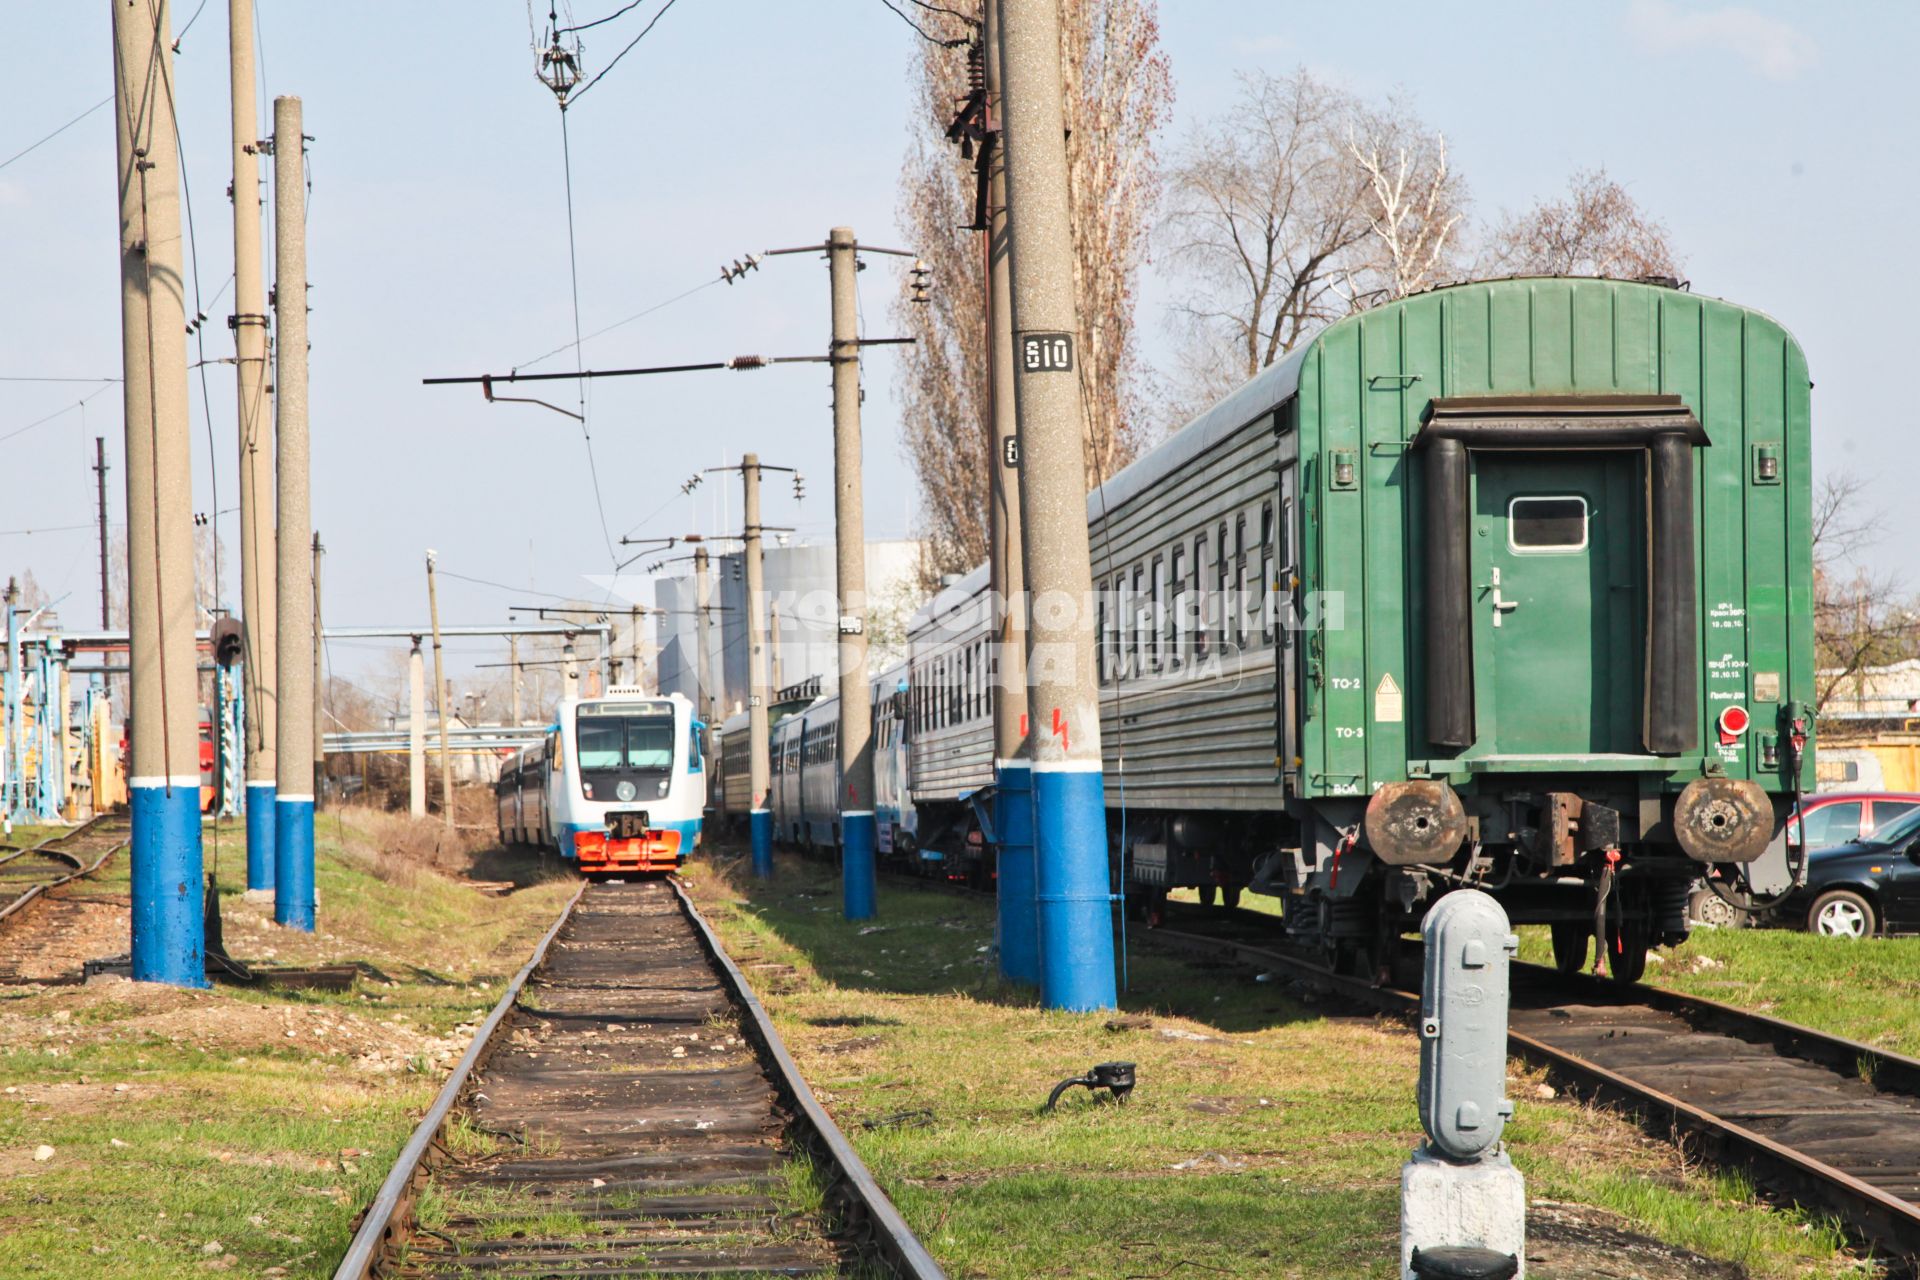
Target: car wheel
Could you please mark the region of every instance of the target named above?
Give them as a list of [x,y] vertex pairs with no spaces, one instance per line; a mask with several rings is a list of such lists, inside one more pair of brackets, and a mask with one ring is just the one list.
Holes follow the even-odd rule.
[[1688,896],[1688,921],[1691,926],[1707,928],[1743,928],[1751,922],[1749,914],[1720,897],[1709,888],[1699,887]]
[[1876,919],[1872,905],[1860,894],[1847,890],[1833,890],[1819,896],[1813,903],[1808,915],[1808,930],[1817,934],[1854,939],[1867,937],[1875,933]]

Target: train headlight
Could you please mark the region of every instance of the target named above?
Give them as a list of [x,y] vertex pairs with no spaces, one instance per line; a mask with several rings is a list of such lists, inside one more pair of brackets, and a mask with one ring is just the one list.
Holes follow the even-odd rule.
[[669,780],[665,778],[661,778],[657,785],[657,796],[664,797],[668,794],[669,788]]
[[637,790],[633,782],[623,780],[616,785],[616,793],[617,799],[623,802],[629,802],[635,799],[637,795]]

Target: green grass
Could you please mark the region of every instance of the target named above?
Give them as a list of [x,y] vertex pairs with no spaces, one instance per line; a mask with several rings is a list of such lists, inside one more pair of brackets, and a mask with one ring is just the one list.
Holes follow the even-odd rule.
[[[992,904],[890,883],[882,886],[880,919],[866,933],[841,921],[838,885],[828,869],[784,858],[771,884],[726,879],[705,865],[693,871],[694,892],[770,1010],[815,1091],[953,1277],[1094,1277],[1179,1275],[1383,1277],[1395,1272],[1399,1168],[1419,1137],[1414,1098],[1418,1043],[1395,1023],[1329,1014],[1296,1002],[1243,968],[1208,968],[1136,948],[1122,1018],[1047,1012],[991,971]],[[1698,1172],[1618,1118],[1574,1104],[1533,1102],[1531,1077],[1513,1086],[1521,1108],[1508,1136],[1534,1196],[1600,1208],[1650,1236],[1744,1265],[1757,1276],[1831,1275],[1846,1268],[1835,1233],[1797,1215],[1759,1207],[1724,1180]],[[1050,1116],[1039,1109],[1054,1082],[1110,1058],[1136,1061],[1140,1083],[1128,1106],[1106,1105],[1075,1089]]]
[[[349,1220],[370,1198],[468,1035],[571,890],[546,883],[501,899],[382,860],[350,819],[344,828],[327,815],[318,830],[319,934],[304,937],[271,926],[269,906],[222,895],[229,948],[243,960],[292,964],[368,961],[394,982],[361,980],[349,991],[325,993],[222,988],[194,993],[141,985],[0,989],[0,1084],[15,1090],[0,1094],[0,1274],[9,1277],[202,1277],[211,1272],[328,1276],[349,1236]],[[237,826],[221,830],[223,871],[232,876],[244,842]],[[125,884],[124,858],[116,880],[104,878],[89,894]],[[45,1164],[30,1157],[40,1143],[56,1149]],[[381,1070],[359,1051],[379,1049]]]
[[[1654,951],[1644,981],[1790,1021],[1909,1056],[1920,1056],[1920,937],[1845,940],[1780,929],[1695,930],[1685,945]],[[1551,943],[1545,927],[1522,928],[1521,959],[1551,965]]]

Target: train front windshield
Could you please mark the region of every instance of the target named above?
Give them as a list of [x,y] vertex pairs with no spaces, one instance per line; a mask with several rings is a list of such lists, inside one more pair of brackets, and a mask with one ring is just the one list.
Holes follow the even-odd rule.
[[674,750],[673,718],[670,710],[655,714],[638,708],[582,706],[578,717],[576,735],[577,760],[585,798],[606,801],[655,800],[667,794]]

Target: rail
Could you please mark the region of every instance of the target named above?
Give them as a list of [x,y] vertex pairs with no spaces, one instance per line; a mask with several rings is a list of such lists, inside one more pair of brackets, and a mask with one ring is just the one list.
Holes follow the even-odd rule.
[[73,830],[51,836],[30,847],[19,849],[0,857],[0,867],[5,867],[20,859],[34,856],[66,862],[74,868],[72,872],[55,878],[36,882],[0,909],[0,920],[5,920],[48,891],[94,874],[115,853],[127,847],[128,841],[119,840],[111,844],[90,864],[56,846],[79,840],[108,825],[113,820],[106,816],[97,816]]
[[[743,1012],[743,1026],[774,1077],[775,1087],[810,1147],[829,1171],[829,1196],[836,1202],[838,1234],[851,1240],[898,1280],[946,1280],[945,1274],[926,1251],[808,1087],[765,1010],[681,885],[671,880],[676,897],[709,960],[720,973],[729,996]],[[334,1280],[371,1280],[390,1247],[401,1237],[405,1217],[426,1173],[426,1159],[474,1072],[483,1065],[505,1020],[587,889],[583,883],[504,992],[405,1146],[359,1225],[334,1274]]]
[[[1624,1107],[1663,1135],[1693,1137],[1721,1163],[1744,1165],[1766,1186],[1812,1211],[1834,1214],[1864,1241],[1907,1263],[1910,1274],[1920,1255],[1920,1205],[1900,1198],[1849,1173],[1728,1118],[1537,1037],[1509,1029],[1509,1051],[1584,1095]],[[1920,1096],[1920,1061],[1769,1017],[1655,987],[1626,987],[1529,965],[1516,965],[1516,976],[1534,982],[1552,982],[1574,997],[1617,1007],[1643,1007],[1668,1013],[1711,1033],[1775,1049],[1780,1055],[1823,1067],[1837,1075],[1862,1078],[1884,1092]],[[1155,944],[1217,958],[1223,956],[1287,974],[1328,995],[1412,1022],[1419,1018],[1419,994],[1340,975],[1285,952],[1240,940],[1159,928],[1146,936]]]
[[516,1003],[526,982],[544,961],[553,941],[567,922],[588,886],[584,880],[536,947],[526,964],[516,973],[404,1147],[364,1216],[334,1274],[335,1280],[367,1280],[392,1238],[425,1171],[423,1163],[469,1079],[491,1051],[493,1038]]
[[909,1227],[807,1084],[763,1006],[677,878],[670,882],[707,952],[721,972],[766,1060],[774,1067],[778,1088],[818,1152],[837,1175],[833,1186],[839,1193],[845,1215],[841,1229],[864,1235],[870,1251],[900,1280],[946,1280],[945,1274]]

